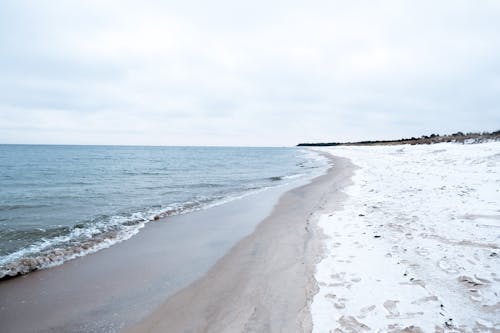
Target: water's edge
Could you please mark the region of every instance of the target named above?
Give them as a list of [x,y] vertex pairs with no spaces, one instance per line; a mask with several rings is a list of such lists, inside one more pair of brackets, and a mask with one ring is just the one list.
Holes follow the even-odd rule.
[[[267,183],[262,183],[257,187],[244,190],[239,189],[240,192],[228,193],[218,196],[180,203],[143,212],[139,212],[122,216],[112,216],[112,218],[101,221],[94,221],[65,226],[58,225],[51,229],[40,228],[40,240],[28,246],[7,255],[0,256],[0,281],[23,275],[38,270],[60,265],[68,261],[94,253],[129,239],[140,232],[147,223],[165,218],[211,208],[261,192],[274,187],[285,186],[298,180],[315,176],[316,172],[312,174],[306,174],[283,176],[272,176],[267,178]],[[2,238],[7,242],[10,236],[3,234]],[[43,236],[47,233],[51,236]],[[314,156],[309,157],[312,161]]]
[[[273,188],[215,207],[186,214],[171,216],[146,225],[137,235],[126,241],[94,254],[69,261],[60,266],[34,272],[25,276],[0,283],[0,321],[5,332],[115,332],[139,320],[152,311],[171,295],[201,277],[240,240],[254,231],[257,225],[269,215],[281,196],[292,189],[308,183],[318,175],[305,179],[295,180],[287,185]],[[22,318],[30,318],[29,322]]]
[[127,329],[125,333],[152,332],[208,331],[221,332],[244,331],[251,327],[258,331],[308,332],[311,324],[309,306],[315,291],[314,270],[319,257],[319,235],[315,224],[318,213],[337,206],[339,189],[350,176],[350,164],[343,160],[334,159],[327,155],[333,165],[324,173],[281,194],[269,215],[262,219],[251,233],[239,241],[201,277],[185,288],[166,299],[162,305],[138,323]]

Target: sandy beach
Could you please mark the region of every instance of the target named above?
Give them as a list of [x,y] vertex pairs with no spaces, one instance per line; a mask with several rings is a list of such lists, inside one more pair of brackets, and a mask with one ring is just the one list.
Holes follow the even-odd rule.
[[476,144],[444,144],[413,146],[338,147],[321,149],[332,154],[348,158],[357,166],[352,185],[345,189],[348,196],[342,209],[321,215],[319,225],[327,237],[324,242],[325,256],[318,265],[316,275],[319,288],[312,305],[314,332],[500,332],[500,168],[500,142]]
[[0,284],[2,332],[319,332],[500,332],[500,289],[499,178],[498,163],[500,146],[498,142],[477,144],[442,144],[419,146],[339,147],[317,149],[331,158],[332,167],[323,175],[297,186],[276,189],[204,211],[175,217],[152,224],[132,239],[101,252]]
[[335,193],[351,175],[346,159],[335,159],[335,165],[323,175],[312,180],[303,179],[205,210],[171,217],[149,224],[133,238],[96,253],[70,261],[60,266],[38,271],[0,283],[0,319],[2,332],[115,332],[132,327],[131,331],[220,331],[222,327],[227,327],[227,332],[253,328],[257,331],[268,330],[310,331],[311,323],[309,305],[315,292],[314,272],[320,237],[316,236],[315,222],[319,212],[337,197]]
[[371,1],[163,1],[35,1],[1,0],[0,13],[0,333],[500,333],[500,0],[474,1]]
[[136,326],[124,332],[307,332],[311,330],[311,318],[309,308],[313,295],[317,292],[314,277],[315,266],[318,260],[321,235],[316,229],[316,220],[322,212],[334,210],[342,199],[339,190],[346,185],[352,172],[351,163],[344,158],[332,158],[333,166],[326,174],[315,179],[309,184],[293,189],[282,196],[270,216],[260,223],[255,232],[241,241],[202,278],[168,299],[162,306]]
[[271,215],[262,222],[252,234],[239,243],[202,278],[171,297],[155,311],[127,332],[399,332],[500,332],[500,310],[499,215],[498,204],[500,179],[497,166],[500,147],[499,143],[492,142],[473,145],[449,144],[414,146],[320,148],[321,151],[332,155],[334,166],[329,173],[283,195]]
[[59,266],[33,272],[25,276],[0,282],[0,332],[116,332],[140,320],[162,304],[167,298],[201,277],[221,258],[243,238],[251,234],[259,223],[271,214],[276,203],[283,194],[291,189],[309,183],[306,178],[286,185],[268,189],[212,208],[170,217],[149,223],[135,236],[128,240],[93,254],[69,261]]

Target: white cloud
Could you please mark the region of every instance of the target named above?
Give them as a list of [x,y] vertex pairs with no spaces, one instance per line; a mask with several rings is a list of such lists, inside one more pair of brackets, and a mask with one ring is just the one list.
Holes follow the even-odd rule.
[[232,1],[203,2],[199,1],[134,3],[125,1],[70,1],[45,3],[7,2],[0,16],[0,105],[0,142],[225,145],[291,145],[301,141],[357,140],[406,136],[461,130],[495,130],[500,122],[500,42],[495,34],[500,30],[498,2],[449,1],[427,1],[319,1],[311,2],[287,1],[239,3]]

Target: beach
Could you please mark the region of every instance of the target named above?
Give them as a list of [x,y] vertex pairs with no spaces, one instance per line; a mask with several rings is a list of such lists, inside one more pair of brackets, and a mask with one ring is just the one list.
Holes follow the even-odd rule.
[[320,216],[319,226],[326,236],[324,244],[324,257],[318,265],[315,275],[319,288],[311,307],[314,327],[313,332],[500,332],[500,152],[499,141],[479,144],[457,144],[449,143],[415,146],[338,147],[321,149],[337,156],[348,158],[358,167],[352,179],[354,183],[344,190],[348,196],[341,209]]
[[137,325],[125,332],[397,332],[500,332],[500,292],[499,235],[500,212],[498,208],[500,179],[497,165],[500,149],[499,142],[476,144],[442,144],[419,146],[337,147],[318,149],[333,156],[333,166],[329,174],[318,178],[309,185],[284,194],[272,214],[257,227],[256,231],[239,243],[202,278],[173,296]]
[[268,216],[281,195],[298,184],[294,183],[287,186],[277,187],[212,208],[165,218],[148,224],[134,237],[93,254],[75,259],[58,266],[33,272],[24,276],[0,282],[0,320],[1,332],[115,332],[138,321],[164,302],[166,298],[201,277],[242,238],[252,233],[258,223]]
[[309,332],[312,326],[309,307],[316,290],[314,271],[317,263],[321,236],[315,225],[319,214],[326,211],[334,210],[341,200],[340,191],[348,182],[352,171],[351,163],[345,159],[332,157],[333,166],[326,174],[315,179],[309,184],[290,190],[282,196],[270,215],[260,223],[254,232],[240,242],[225,256],[202,278],[171,297],[152,314],[131,329],[124,332]]
[[0,332],[2,333],[500,333],[500,1],[229,1],[34,1],[0,0]]
[[[281,252],[283,243],[270,242],[279,233],[295,238],[295,233],[286,232],[286,228],[304,228],[303,222],[317,210],[317,204],[327,183],[323,180],[337,173],[331,168],[325,175],[311,182],[311,177],[294,178],[279,186],[267,188],[220,205],[180,215],[168,216],[146,224],[136,235],[127,240],[92,254],[68,261],[61,265],[32,272],[24,276],[0,281],[0,320],[2,332],[117,332],[141,322],[175,294],[194,283],[207,274],[216,263],[229,261],[224,257],[240,248],[239,241],[252,234],[256,228],[274,214],[279,210],[278,217],[293,212],[296,216],[291,219],[296,226],[285,224],[273,229],[273,234],[264,233],[252,238],[251,244],[262,243],[260,239],[267,239],[266,245],[278,245],[273,261],[280,261],[288,255]],[[308,275],[296,272],[297,280],[294,286],[305,285],[300,278],[312,278],[313,261],[308,261]],[[309,260],[302,248],[294,248],[293,254]],[[302,293],[298,291],[296,303],[304,302]],[[304,247],[307,243],[302,234],[297,234]],[[226,265],[236,272],[240,266]],[[319,168],[314,172],[323,174],[325,169]],[[308,313],[301,304],[301,308],[306,318]],[[259,257],[267,257],[268,252],[262,252]],[[236,255],[238,263],[246,260]],[[288,262],[292,263],[296,257],[288,257]],[[253,276],[261,275],[258,268]],[[283,203],[283,196],[290,196]],[[291,239],[287,242],[291,244],[296,242]],[[301,270],[302,264],[294,269]]]
[[50,269],[38,271],[0,284],[0,320],[3,332],[374,332],[500,332],[500,250],[499,169],[500,143],[490,142],[478,144],[397,145],[393,146],[314,148],[330,159],[331,167],[323,174],[313,179],[271,189],[216,207],[188,214],[174,216],[149,224],[133,238],[110,248]]

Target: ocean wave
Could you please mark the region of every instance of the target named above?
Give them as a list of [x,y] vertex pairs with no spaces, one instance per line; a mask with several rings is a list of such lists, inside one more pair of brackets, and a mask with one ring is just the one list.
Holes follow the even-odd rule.
[[[25,237],[33,237],[42,236],[39,240],[26,247],[2,257],[0,260],[0,279],[25,274],[38,269],[54,266],[75,258],[94,252],[118,242],[129,238],[144,226],[145,219],[137,219],[126,220],[122,217],[113,217],[107,222],[78,224],[71,228],[67,227],[53,228],[49,230],[45,230],[37,229],[23,232]],[[118,220],[123,218],[123,222]]]
[[306,174],[304,173],[297,173],[299,174],[294,174],[283,177],[283,179],[287,179],[287,180],[300,178],[306,176]]
[[236,197],[213,197],[209,198],[200,198],[199,200],[173,204],[166,207],[153,207],[145,212],[138,212],[125,216],[98,217],[91,221],[77,224],[72,227],[62,226],[48,229],[14,230],[3,230],[5,238],[11,239],[30,238],[39,240],[28,246],[9,254],[0,257],[0,280],[7,279],[42,269],[59,265],[67,261],[93,253],[128,239],[137,233],[149,222],[214,206],[230,201]]
[[23,252],[31,252],[38,248],[50,248],[39,252],[35,255],[22,255],[18,258],[0,266],[0,280],[6,279],[26,274],[33,271],[59,265],[66,261],[87,255],[108,247],[118,242],[126,240],[136,234],[143,225],[138,228],[125,228],[113,234],[109,233],[103,237],[93,238],[86,241],[80,242],[71,246],[61,247],[53,247],[52,242],[57,243],[57,240],[45,240],[41,243],[23,250]]
[[[140,189],[157,192],[157,202],[161,202],[162,195],[166,198],[173,197],[180,201],[184,196],[171,196],[172,193],[191,193],[197,196],[190,201],[177,202],[167,205],[156,205],[140,209],[133,213],[124,213],[125,207],[120,214],[95,216],[93,219],[76,223],[71,226],[54,226],[43,228],[32,228],[25,230],[4,229],[3,232],[7,234],[0,237],[8,240],[0,250],[0,280],[25,274],[37,270],[62,264],[67,261],[93,253],[128,239],[139,232],[147,223],[172,216],[191,212],[220,205],[273,187],[286,185],[295,179],[312,173],[307,170],[312,165],[307,160],[304,164],[305,169],[295,170],[296,174],[287,174],[287,170],[280,170],[272,171],[276,176],[264,178],[262,174],[250,173],[252,179],[239,179],[219,177],[194,179],[201,182],[189,185],[190,179],[185,177],[186,183],[182,184],[170,182],[163,184],[159,182]],[[61,198],[71,201],[82,199],[81,194],[68,192],[47,195],[43,193],[36,194],[39,200],[49,199],[52,204],[57,197],[57,205],[62,202]],[[0,209],[8,210],[47,207],[43,205],[2,205]],[[308,160],[314,160],[319,154],[305,151]],[[118,193],[118,189],[110,186],[106,195],[110,196]],[[150,175],[159,176],[163,172],[155,172]],[[144,175],[149,171],[137,173]],[[207,193],[205,198],[200,193]],[[48,207],[56,207],[55,203]],[[93,200],[98,197],[93,195]],[[88,182],[83,179],[82,183]]]

